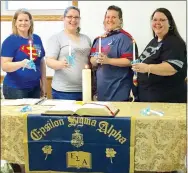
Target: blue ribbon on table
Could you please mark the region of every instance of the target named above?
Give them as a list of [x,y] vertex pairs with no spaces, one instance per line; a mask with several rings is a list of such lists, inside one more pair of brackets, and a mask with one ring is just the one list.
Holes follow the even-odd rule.
[[21,108],[20,112],[28,112],[32,111],[32,107],[30,106],[25,106]]
[[162,117],[164,114],[164,112],[162,111],[156,111],[149,108],[151,107],[147,107],[147,108],[142,109],[140,113],[142,114],[140,115],[146,116],[153,115],[157,115]]

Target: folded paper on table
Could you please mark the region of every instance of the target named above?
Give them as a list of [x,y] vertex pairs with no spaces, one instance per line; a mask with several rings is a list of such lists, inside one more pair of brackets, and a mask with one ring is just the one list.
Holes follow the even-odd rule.
[[25,131],[24,140],[25,154],[26,172],[41,171],[47,172],[51,171],[74,172],[83,172],[124,173],[134,173],[134,125],[135,120],[131,117],[119,117],[115,118],[97,117],[62,116],[41,116],[33,114],[29,115],[25,115]]
[[42,102],[44,98],[37,99],[29,98],[25,98],[21,99],[2,99],[1,101],[1,105],[6,106],[14,106],[29,105],[35,105],[41,102],[41,100]]
[[76,114],[82,116],[112,116],[112,117],[116,115],[119,111],[119,109],[115,107],[112,103],[106,102],[96,102],[86,103],[82,105],[78,104],[77,105],[76,102],[72,104],[67,104],[65,103],[61,105],[57,105],[52,107],[44,113],[42,114],[45,115],[51,114],[60,115],[72,115]]
[[61,105],[69,103],[72,104],[76,102],[76,100],[67,100],[53,99],[47,99],[43,101],[40,105],[46,106],[50,106]]

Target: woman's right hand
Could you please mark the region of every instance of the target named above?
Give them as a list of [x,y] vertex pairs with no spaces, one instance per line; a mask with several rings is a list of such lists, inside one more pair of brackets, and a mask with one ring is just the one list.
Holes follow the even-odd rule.
[[66,57],[62,57],[64,58],[58,60],[54,57],[46,57],[46,65],[50,68],[51,68],[55,70],[60,70],[65,68],[69,68],[70,66],[67,62]]
[[67,60],[65,59],[61,59],[63,60],[59,60],[60,65],[61,63],[61,67],[62,69],[65,68],[69,68],[70,66],[67,62]]
[[98,62],[98,57],[94,56],[90,58],[90,62],[93,66],[97,66],[98,64],[97,60]]
[[21,62],[23,68],[31,69],[28,65],[29,59],[25,59],[21,61]]

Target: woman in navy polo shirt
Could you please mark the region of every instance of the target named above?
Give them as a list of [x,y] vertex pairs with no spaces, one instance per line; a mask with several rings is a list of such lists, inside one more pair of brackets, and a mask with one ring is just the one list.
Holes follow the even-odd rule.
[[130,92],[133,86],[133,72],[131,69],[131,62],[133,58],[133,40],[131,35],[127,32],[122,29],[123,21],[121,8],[114,6],[109,6],[106,12],[104,19],[104,27],[106,32],[101,38],[101,54],[99,48],[100,42],[99,44],[100,37],[98,37],[94,40],[93,45],[91,51],[91,57],[90,61],[93,66],[97,67],[96,75],[97,87],[97,100],[102,101],[129,101]]

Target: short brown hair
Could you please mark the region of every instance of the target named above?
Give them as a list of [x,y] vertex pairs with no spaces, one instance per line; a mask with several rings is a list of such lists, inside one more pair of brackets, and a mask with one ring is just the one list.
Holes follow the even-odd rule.
[[[78,11],[80,17],[80,9],[74,6],[70,6],[66,8],[64,12],[64,17],[65,17],[69,10],[73,9],[74,10]],[[79,26],[77,29],[78,34],[80,32],[81,28]]]
[[[108,10],[113,10],[118,12],[118,15],[121,22],[121,26],[119,27],[123,28],[123,13],[121,8],[117,6],[113,5],[112,5],[108,7],[106,12],[105,15],[106,16]],[[103,23],[104,25],[104,20]]]
[[28,36],[31,37],[32,37],[32,36],[34,29],[34,25],[33,18],[30,12],[26,9],[20,9],[16,11],[13,17],[12,24],[12,33],[16,35],[18,35],[18,33],[17,29],[15,25],[17,19],[20,13],[21,14],[27,14],[29,17],[31,25],[28,31]]

